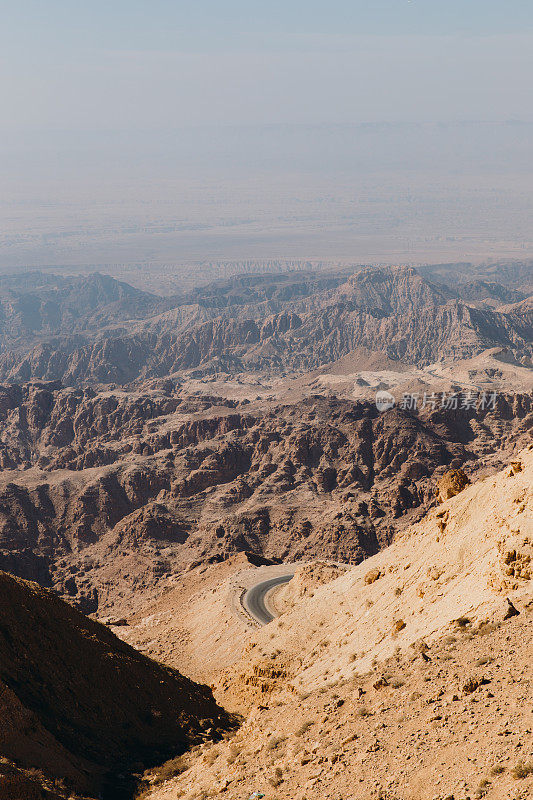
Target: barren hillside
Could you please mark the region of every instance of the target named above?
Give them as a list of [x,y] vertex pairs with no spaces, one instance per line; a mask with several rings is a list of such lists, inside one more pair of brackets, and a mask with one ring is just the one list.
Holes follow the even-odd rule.
[[54,383],[1,387],[0,392],[0,458],[4,467],[0,475],[0,564],[7,570],[54,588],[89,612],[128,614],[142,596],[172,585],[189,564],[218,562],[245,550],[272,559],[293,560],[323,557],[355,563],[378,551],[433,503],[435,480],[447,466],[467,464],[469,469],[491,469],[528,436],[533,408],[531,395],[500,396],[496,409],[427,410],[418,414],[397,408],[380,415],[374,403],[345,401],[317,396],[286,404],[238,402],[190,395],[168,382],[160,388],[136,392],[63,389]]
[[0,749],[3,756],[24,768],[40,768],[48,778],[65,779],[66,785],[79,791],[114,799],[131,793],[131,773],[184,751],[210,734],[214,736],[228,728],[232,720],[214,701],[208,689],[195,684],[175,671],[150,660],[119,640],[104,626],[89,619],[50,593],[31,583],[0,573],[0,702],[3,721],[0,733]]
[[[247,639],[242,660],[219,677],[217,695],[247,714],[245,725],[229,742],[203,749],[174,768],[179,777],[163,771],[147,774],[147,799],[208,798],[223,793],[239,796],[259,791],[267,798],[378,798],[390,800],[418,800],[479,798],[525,800],[533,788],[531,689],[531,616],[533,609],[531,566],[533,551],[533,447],[529,448],[497,475],[474,483],[450,499],[445,499],[428,517],[402,534],[391,547],[330,582],[313,581],[312,569],[303,570],[289,599],[292,608]],[[311,580],[311,592],[301,588]]]
[[[58,379],[69,385],[111,381],[123,383],[199,369],[203,372],[250,370],[257,372],[308,371],[335,360],[360,347],[384,351],[389,358],[420,366],[444,358],[469,358],[490,347],[503,346],[527,356],[531,354],[533,319],[528,305],[519,302],[500,311],[493,309],[493,294],[515,298],[497,287],[486,293],[460,291],[430,281],[412,268],[362,268],[349,277],[342,271],[328,275],[306,273],[289,282],[281,276],[224,282],[164,301],[102,276],[93,276],[80,284],[28,295],[4,303],[4,326],[17,339],[34,330],[46,333],[35,346],[8,346],[0,357],[0,376],[6,380]],[[89,313],[80,313],[78,302],[86,296]],[[158,306],[179,309],[158,317]],[[53,302],[46,301],[46,292],[55,291]],[[144,314],[149,323],[132,324]],[[113,323],[117,329],[98,330]]]

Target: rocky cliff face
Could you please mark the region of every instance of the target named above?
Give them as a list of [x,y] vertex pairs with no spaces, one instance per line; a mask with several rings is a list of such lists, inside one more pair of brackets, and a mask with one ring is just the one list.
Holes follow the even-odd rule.
[[398,409],[380,415],[374,405],[316,397],[291,404],[260,408],[185,395],[169,382],[166,389],[132,393],[59,388],[53,384],[6,386],[0,390],[1,454],[3,470],[0,474],[0,567],[52,587],[89,612],[114,607],[132,589],[151,591],[174,579],[190,562],[222,560],[241,550],[276,559],[294,559],[318,556],[356,562],[376,552],[434,500],[434,479],[447,466],[484,463],[497,451],[528,435],[533,407],[532,396],[500,397],[496,412],[434,410],[423,417]]

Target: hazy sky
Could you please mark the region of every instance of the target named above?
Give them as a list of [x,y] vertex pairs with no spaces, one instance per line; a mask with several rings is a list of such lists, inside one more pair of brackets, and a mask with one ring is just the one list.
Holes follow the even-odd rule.
[[288,257],[348,258],[357,261],[475,258],[533,252],[533,0],[125,0],[0,0],[0,270],[48,265],[106,265],[118,263],[188,263],[192,260]]
[[529,0],[263,0],[17,0],[0,0],[0,89],[1,131],[155,129],[207,124],[346,123],[387,120],[533,120],[533,3]]

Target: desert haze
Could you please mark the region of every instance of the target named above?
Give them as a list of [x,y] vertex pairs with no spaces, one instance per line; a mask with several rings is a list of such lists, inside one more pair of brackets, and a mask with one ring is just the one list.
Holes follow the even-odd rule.
[[5,156],[2,174],[0,273],[28,267],[66,274],[98,270],[149,291],[188,289],[239,272],[239,262],[274,262],[323,261],[334,265],[358,262],[376,264],[475,261],[522,258],[532,253],[532,205],[533,123],[522,118],[494,121],[487,119],[457,122],[395,122],[338,124],[206,125],[162,131],[114,131],[50,132],[0,134],[0,147]]
[[47,0],[2,3],[0,101],[0,800],[530,800],[533,796],[533,44],[533,5],[522,0],[348,0],[308,1]]

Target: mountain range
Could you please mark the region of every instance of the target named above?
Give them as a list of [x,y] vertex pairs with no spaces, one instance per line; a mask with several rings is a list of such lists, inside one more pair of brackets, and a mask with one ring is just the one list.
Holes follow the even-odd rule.
[[[136,380],[173,375],[194,369],[206,374],[216,371],[308,371],[340,358],[359,347],[382,351],[388,358],[419,366],[449,358],[468,358],[494,346],[510,347],[521,359],[530,359],[533,336],[533,316],[528,298],[532,267],[520,282],[524,290],[478,280],[450,286],[432,281],[412,268],[368,268],[351,275],[342,272],[241,277],[214,284],[178,297],[162,299],[97,274],[85,278],[61,279],[55,287],[49,275],[45,286],[28,287],[28,276],[22,288],[6,277],[0,307],[0,325],[4,339],[0,362],[0,378],[13,381],[37,379],[60,380],[68,386],[99,382],[131,383]],[[34,277],[37,284],[43,280],[38,272]]]
[[0,713],[0,800],[206,800],[216,796],[298,800],[466,800],[525,800],[533,791],[531,724],[529,720],[532,529],[533,339],[533,261],[496,264],[314,268],[240,275],[163,297],[102,275],[59,276],[43,271],[0,277]]

